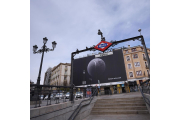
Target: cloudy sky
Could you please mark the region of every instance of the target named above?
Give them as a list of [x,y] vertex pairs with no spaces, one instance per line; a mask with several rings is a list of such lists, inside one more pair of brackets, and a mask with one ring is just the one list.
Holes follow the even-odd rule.
[[[47,47],[52,49],[52,42],[56,40],[57,45],[54,51],[51,51],[44,54],[44,58],[43,63],[41,77],[41,84],[43,84],[44,78],[44,74],[49,67],[53,67],[60,63],[70,63],[71,57],[71,52],[74,52],[77,48],[80,50],[85,49],[86,45],[88,47],[98,44],[100,41],[100,37],[97,33],[99,28],[103,33],[103,35],[106,39],[106,41],[117,40],[122,40],[127,38],[134,37],[140,35],[137,29],[141,28],[142,30],[141,34],[144,36],[145,42],[147,47],[150,48],[150,0],[65,0],[30,0],[30,79],[36,83],[38,75],[40,64],[42,54],[33,54],[33,45],[37,45],[38,49],[42,47],[43,43],[43,38],[46,37],[48,38]],[[134,41],[121,44],[115,47],[127,46],[128,45],[134,46],[137,45],[141,45],[141,43]],[[76,57],[86,55],[88,52],[76,55]]]

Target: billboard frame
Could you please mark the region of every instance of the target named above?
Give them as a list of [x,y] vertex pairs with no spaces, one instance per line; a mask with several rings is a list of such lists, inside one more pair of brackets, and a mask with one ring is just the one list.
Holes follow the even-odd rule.
[[[142,42],[141,43],[143,46],[145,53],[148,64],[149,69],[150,71],[150,60],[148,55],[147,50],[145,43],[144,38],[141,34],[140,36],[132,37],[133,38],[128,38],[123,40],[115,41],[110,41],[110,43],[113,43],[104,51],[103,52],[103,53],[108,50],[108,48],[112,46],[113,47],[119,44],[120,43],[126,42],[129,41],[133,41],[137,40]],[[93,46],[89,48],[87,46],[86,49],[80,50],[77,49],[76,51],[71,53],[71,72],[70,83],[71,85],[70,96],[69,100],[73,102],[74,102],[73,95],[73,86],[74,88],[73,79],[73,63],[74,57],[77,53],[78,54],[82,52],[91,51],[96,51],[97,49],[96,50],[95,45],[93,45]],[[101,34],[101,41],[105,41],[105,39]]]

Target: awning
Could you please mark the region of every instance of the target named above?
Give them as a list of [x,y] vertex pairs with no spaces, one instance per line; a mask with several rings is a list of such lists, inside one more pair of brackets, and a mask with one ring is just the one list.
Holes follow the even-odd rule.
[[146,78],[146,80],[150,78],[147,77],[141,77],[141,78],[129,79],[126,81],[134,81],[141,80],[145,80]]

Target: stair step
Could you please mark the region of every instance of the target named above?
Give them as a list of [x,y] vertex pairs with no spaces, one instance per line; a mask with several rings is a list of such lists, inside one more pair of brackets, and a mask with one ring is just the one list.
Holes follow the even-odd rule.
[[107,104],[99,103],[95,103],[94,107],[95,106],[96,107],[100,106],[98,107],[106,107],[110,106],[111,107],[115,107],[128,106],[146,106],[145,103],[118,103],[114,104],[106,103]]
[[134,101],[135,100],[131,101],[98,101],[95,103],[144,103],[144,100],[140,100]]
[[113,110],[147,110],[147,107],[145,106],[129,106],[121,107],[123,106],[119,107],[93,107],[92,111],[93,110],[100,110],[98,111],[105,110],[110,110],[108,109]]
[[121,114],[149,114],[148,110],[106,110],[100,111],[98,110],[94,110],[90,112],[92,113],[90,114],[95,115],[108,115]]
[[105,99],[99,99],[96,101],[101,101],[102,100],[106,101],[107,99],[107,101],[112,100],[143,100],[143,97],[134,97],[132,98],[115,98],[111,99],[113,98]]

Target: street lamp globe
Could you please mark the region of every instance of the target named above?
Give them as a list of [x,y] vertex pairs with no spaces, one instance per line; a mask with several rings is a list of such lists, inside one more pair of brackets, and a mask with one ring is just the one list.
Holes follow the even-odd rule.
[[38,47],[39,46],[35,45],[33,47],[33,51],[36,52],[36,51]]
[[57,43],[55,42],[56,41],[52,42],[52,44],[53,50],[55,48]]
[[46,37],[44,38],[43,39],[43,43],[46,44],[48,40]]

